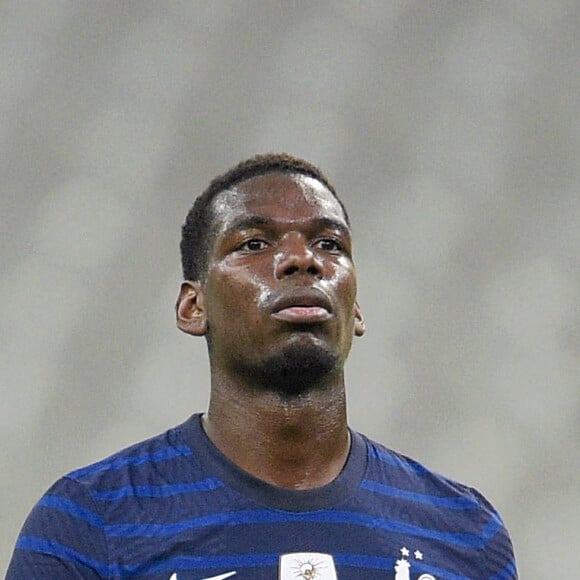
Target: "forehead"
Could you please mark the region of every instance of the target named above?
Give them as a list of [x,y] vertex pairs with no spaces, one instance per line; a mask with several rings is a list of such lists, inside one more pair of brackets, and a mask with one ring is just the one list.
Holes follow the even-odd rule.
[[294,222],[309,219],[329,218],[347,226],[345,216],[340,203],[324,184],[314,178],[300,174],[271,173],[248,179],[225,191],[219,193],[213,201],[213,229],[216,234],[226,229],[241,217],[254,215],[282,221]]

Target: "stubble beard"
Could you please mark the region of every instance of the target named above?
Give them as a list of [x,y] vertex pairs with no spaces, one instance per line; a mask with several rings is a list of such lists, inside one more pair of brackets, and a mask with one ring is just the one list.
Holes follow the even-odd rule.
[[314,344],[303,345],[296,343],[287,346],[256,364],[246,367],[243,373],[254,389],[275,394],[284,398],[296,398],[310,392],[324,389],[329,383],[329,378],[339,369],[339,357],[333,352],[323,346]]

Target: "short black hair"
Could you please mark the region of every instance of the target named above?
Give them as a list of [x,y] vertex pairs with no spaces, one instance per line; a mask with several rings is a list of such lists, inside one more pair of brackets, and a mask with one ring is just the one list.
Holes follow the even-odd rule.
[[284,153],[268,153],[254,156],[239,163],[224,173],[214,178],[206,189],[195,201],[187,216],[182,229],[182,237],[180,245],[183,275],[184,279],[194,281],[202,280],[206,273],[208,263],[209,241],[212,224],[212,202],[218,194],[231,188],[241,182],[254,177],[270,173],[294,173],[306,175],[319,181],[329,190],[339,203],[344,213],[346,222],[350,225],[349,217],[343,203],[339,198],[333,186],[327,178],[318,167],[300,158]]

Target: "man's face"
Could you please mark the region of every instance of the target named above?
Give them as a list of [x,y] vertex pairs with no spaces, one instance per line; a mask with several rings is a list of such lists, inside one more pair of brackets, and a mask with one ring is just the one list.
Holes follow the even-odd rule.
[[302,375],[310,367],[325,374],[340,372],[351,346],[353,333],[363,334],[362,322],[356,301],[356,276],[352,256],[350,231],[339,203],[326,187],[316,180],[304,175],[272,173],[246,180],[231,190],[220,193],[213,202],[213,220],[206,279],[200,290],[200,303],[204,313],[212,366],[275,383],[277,374]]

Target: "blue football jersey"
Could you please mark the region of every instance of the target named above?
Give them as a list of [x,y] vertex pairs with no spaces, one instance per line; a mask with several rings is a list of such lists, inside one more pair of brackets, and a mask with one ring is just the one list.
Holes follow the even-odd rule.
[[314,490],[294,491],[267,484],[236,467],[210,442],[201,425],[201,415],[196,414],[183,424],[92,465],[73,472],[56,482],[32,510],[19,536],[7,576],[9,580],[38,578],[47,579],[145,578],[151,580],[280,580],[371,579],[396,580],[498,580],[518,578],[509,534],[494,508],[475,490],[430,471],[418,463],[353,431],[350,455],[340,475],[330,484]]

